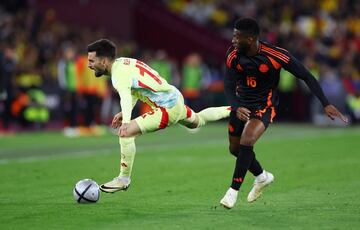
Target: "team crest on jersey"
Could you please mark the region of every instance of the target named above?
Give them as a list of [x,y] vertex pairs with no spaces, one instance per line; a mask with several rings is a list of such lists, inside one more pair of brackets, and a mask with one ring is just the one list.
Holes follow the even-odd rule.
[[240,64],[237,64],[236,66],[237,70],[242,71],[243,71],[243,69]]
[[264,64],[262,64],[259,66],[259,70],[261,73],[265,73],[269,71],[269,69],[268,65]]
[[123,64],[126,65],[130,65],[130,59],[124,59]]

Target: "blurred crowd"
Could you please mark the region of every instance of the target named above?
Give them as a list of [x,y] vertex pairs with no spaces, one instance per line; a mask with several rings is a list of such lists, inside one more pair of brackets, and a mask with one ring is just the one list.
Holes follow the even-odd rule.
[[[0,8],[0,132],[11,132],[15,130],[53,128],[64,128],[65,135],[72,136],[103,133],[98,125],[110,123],[113,114],[119,110],[118,96],[113,90],[108,78],[95,78],[87,67],[86,44],[103,37],[108,37],[118,45],[118,56],[127,56],[141,59],[158,71],[168,81],[182,90],[187,104],[197,110],[207,107],[226,104],[223,92],[223,66],[217,66],[208,62],[197,53],[190,54],[183,60],[175,60],[164,50],[152,50],[130,41],[124,41],[110,36],[104,31],[65,24],[58,20],[54,11],[49,10],[42,14],[25,7],[14,10]],[[162,0],[163,4],[171,11],[189,20],[217,31],[226,38],[231,39],[233,22],[237,18],[247,16],[257,18],[262,26],[262,39],[286,48],[302,61],[318,79],[328,98],[343,111],[347,113],[356,121],[360,121],[360,5],[358,1],[342,0],[304,1],[217,0]],[[303,121],[312,117],[314,122],[321,123],[325,121],[322,116],[321,106],[312,98],[304,85],[286,72],[282,72],[280,85],[281,97],[279,119],[285,120],[289,119]],[[145,105],[138,105],[134,113],[142,113],[148,109]]]
[[0,8],[0,63],[1,86],[0,91],[1,130],[11,132],[15,130],[32,129],[54,128],[65,127],[66,133],[70,135],[76,135],[80,132],[86,134],[100,131],[93,126],[102,122],[99,113],[104,99],[111,95],[108,79],[104,78],[95,78],[87,67],[87,60],[86,45],[94,40],[104,36],[103,31],[94,31],[89,28],[82,28],[66,25],[57,20],[54,12],[50,10],[43,16],[30,9],[18,9],[12,13]]
[[[197,109],[202,108],[207,97],[200,97],[200,92],[204,87],[213,88],[218,94],[223,88],[215,88],[220,81],[220,71],[214,69],[217,80],[214,84],[210,85],[210,67],[206,66],[201,57],[197,53],[189,54],[180,67],[176,61],[171,59],[165,50],[156,50],[140,49],[138,45],[131,41],[125,41],[109,36],[103,31],[95,31],[91,28],[83,27],[78,27],[63,23],[57,19],[55,11],[49,10],[44,14],[40,14],[33,10],[25,8],[10,12],[0,8],[0,112],[1,116],[0,125],[0,133],[12,133],[19,130],[57,129],[63,128],[66,136],[93,135],[102,134],[105,130],[98,125],[109,124],[113,115],[120,110],[118,96],[111,86],[109,77],[95,78],[93,73],[87,66],[87,59],[86,46],[95,40],[105,37],[109,38],[117,44],[118,55],[137,58],[143,60],[154,68],[170,83],[184,90],[187,96],[187,103]],[[149,108],[145,104],[140,104],[135,108],[134,115],[146,112]],[[221,92],[220,100],[224,100]]]
[[[261,39],[287,49],[307,66],[319,81],[328,98],[342,110],[351,116],[353,121],[359,121],[360,115],[360,1],[352,0],[327,0],[313,1],[307,0],[301,1],[271,0],[267,1],[255,0],[163,0],[162,2],[172,11],[193,22],[217,31],[230,40],[233,32],[233,22],[239,17],[252,17],[257,19],[261,25],[262,33]],[[309,96],[309,93],[302,83],[297,81],[286,72],[281,73],[280,91],[284,95],[280,95],[280,119],[291,113],[289,117],[303,117],[308,110],[310,114],[304,116],[312,118],[314,122],[320,123],[328,121],[322,117],[322,110],[320,104]],[[298,93],[305,94],[305,98],[297,97]]]

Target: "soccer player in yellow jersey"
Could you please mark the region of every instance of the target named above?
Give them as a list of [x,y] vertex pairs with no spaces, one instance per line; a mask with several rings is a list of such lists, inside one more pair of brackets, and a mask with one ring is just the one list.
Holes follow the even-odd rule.
[[[154,70],[144,63],[135,59],[123,57],[116,59],[116,46],[109,40],[103,38],[88,45],[87,49],[88,55],[88,67],[94,71],[96,78],[105,75],[111,76],[112,84],[119,94],[120,98],[120,104],[122,111],[114,116],[111,126],[114,128],[119,128],[118,132],[121,151],[120,174],[112,180],[100,186],[101,191],[111,193],[122,190],[126,190],[129,187],[131,180],[130,178],[136,150],[134,138],[139,135],[165,128],[171,125],[178,123],[190,128],[197,128],[203,126],[209,121],[215,121],[224,118],[229,117],[230,111],[230,106],[208,108],[196,113],[184,104],[184,100],[182,95],[177,88],[169,84]],[[152,110],[134,119],[131,119],[132,110],[138,99],[151,106]]]

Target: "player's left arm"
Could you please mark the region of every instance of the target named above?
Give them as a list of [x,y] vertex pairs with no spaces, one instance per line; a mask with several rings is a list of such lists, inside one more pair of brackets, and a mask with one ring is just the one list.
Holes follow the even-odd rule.
[[296,77],[303,80],[307,85],[312,92],[314,94],[315,94],[322,104],[324,108],[325,112],[330,119],[334,120],[336,117],[340,119],[347,124],[348,120],[335,106],[334,106],[330,104],[323,91],[320,85],[313,75],[310,72],[302,63],[289,53],[287,51],[287,56],[289,57],[289,61],[288,62],[283,64],[284,69],[285,69],[291,73]]
[[239,106],[238,104],[238,100],[236,94],[236,73],[233,69],[229,68],[226,68],[225,76],[224,81],[224,91],[226,98],[232,109],[232,110],[236,111]]

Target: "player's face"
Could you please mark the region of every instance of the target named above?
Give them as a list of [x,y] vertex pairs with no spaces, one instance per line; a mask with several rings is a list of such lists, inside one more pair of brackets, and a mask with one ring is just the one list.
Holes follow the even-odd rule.
[[93,70],[96,77],[99,77],[105,74],[106,74],[106,68],[104,60],[104,58],[100,58],[96,56],[96,52],[89,52],[88,55],[88,67],[92,70]]
[[232,41],[233,46],[238,49],[239,52],[245,54],[249,51],[251,47],[254,40],[254,38],[248,35],[247,35],[236,29],[234,29]]

